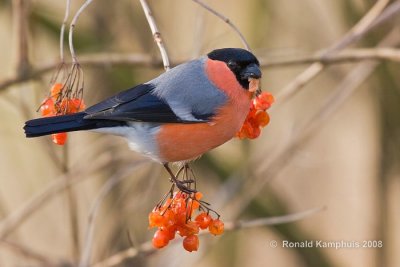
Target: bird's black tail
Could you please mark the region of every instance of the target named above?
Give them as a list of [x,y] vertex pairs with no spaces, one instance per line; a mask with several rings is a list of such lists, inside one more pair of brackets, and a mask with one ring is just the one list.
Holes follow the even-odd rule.
[[116,126],[120,126],[125,123],[118,121],[96,120],[84,119],[86,112],[80,112],[75,114],[67,115],[63,115],[51,117],[47,117],[36,119],[30,120],[26,122],[24,128],[26,137],[36,137],[56,133],[86,130],[108,127]]

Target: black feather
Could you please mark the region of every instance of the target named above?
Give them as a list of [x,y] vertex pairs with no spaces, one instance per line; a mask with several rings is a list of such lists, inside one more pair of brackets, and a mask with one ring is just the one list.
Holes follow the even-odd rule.
[[41,118],[37,119],[30,120],[26,122],[24,128],[26,137],[36,137],[55,133],[68,132],[74,131],[95,129],[100,128],[106,127],[121,126],[126,124],[119,121],[93,120],[85,120],[84,117],[86,114],[82,112],[75,114]]
[[165,101],[152,93],[154,88],[152,84],[142,84],[122,92],[91,107],[84,111],[88,114],[83,119],[98,119],[124,121],[137,121],[163,123],[197,123],[200,121],[186,121],[179,118]]

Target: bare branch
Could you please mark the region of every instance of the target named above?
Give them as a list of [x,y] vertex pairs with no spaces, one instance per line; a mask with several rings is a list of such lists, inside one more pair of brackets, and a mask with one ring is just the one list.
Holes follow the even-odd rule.
[[[229,222],[225,223],[225,232],[244,229],[251,228],[267,226],[283,224],[295,222],[309,217],[321,211],[325,210],[325,207],[320,207],[300,212],[281,216],[261,218],[255,219],[256,220]],[[146,254],[151,253],[157,251],[152,245],[151,240],[140,245],[136,248],[132,247],[125,250],[117,253],[106,259],[91,266],[94,267],[108,267],[115,266],[120,264],[124,261],[128,259],[132,259],[140,254]],[[171,243],[176,244],[180,240],[175,240]],[[206,232],[201,232],[200,235],[208,234]]]
[[90,177],[87,174],[103,168],[110,165],[108,164],[114,160],[109,154],[98,157],[95,162],[88,167],[87,165],[77,170],[73,170],[67,174],[63,174],[62,176],[51,183],[45,188],[40,192],[25,203],[19,206],[19,208],[14,211],[4,219],[0,221],[0,240],[4,239],[14,231],[20,225],[32,214],[43,205],[47,203],[53,197],[57,195],[61,191],[65,189],[68,185],[85,180],[85,178]]
[[114,175],[109,179],[107,181],[103,186],[97,196],[90,210],[88,218],[88,223],[85,237],[85,241],[83,250],[79,265],[79,267],[85,267],[90,265],[90,261],[92,248],[94,240],[95,221],[98,214],[99,208],[101,204],[104,199],[113,188],[124,179],[128,177],[128,174],[131,174],[134,169],[135,169],[146,161],[140,161],[135,164],[130,166],[122,171]]
[[70,4],[71,0],[67,0],[66,3],[65,13],[61,28],[60,33],[60,58],[61,62],[63,62],[65,61],[64,54],[64,34],[67,21],[69,16],[70,10]]
[[69,46],[72,59],[73,64],[74,63],[78,63],[74,48],[73,43],[73,32],[76,25],[78,19],[81,14],[88,5],[90,5],[93,0],[86,0],[85,2],[79,9],[76,13],[71,22],[69,32]]
[[218,17],[230,26],[238,35],[246,50],[251,51],[250,47],[248,43],[243,35],[237,27],[232,23],[230,19],[226,17],[222,14],[213,9],[200,0],[192,0],[213,14]]
[[144,11],[145,15],[150,27],[155,42],[156,42],[161,54],[162,59],[165,71],[168,71],[170,68],[170,64],[167,52],[164,45],[161,35],[160,31],[158,29],[151,11],[146,1],[147,0],[140,0],[140,2]]
[[335,52],[341,50],[350,44],[356,41],[372,26],[374,22],[383,11],[388,4],[389,4],[390,0],[378,0],[372,7],[361,19],[342,39],[337,42],[327,49],[324,54],[324,57],[328,57]]
[[17,76],[22,77],[26,77],[29,72],[30,68],[28,54],[28,13],[29,1],[19,0],[12,0],[13,19],[14,29],[15,33],[17,45],[16,44],[17,50]]
[[[400,49],[392,48],[361,48],[359,49],[352,49],[344,50],[327,58],[324,57],[319,54],[312,56],[289,59],[282,59],[270,60],[271,56],[265,57],[259,57],[261,67],[266,68],[274,68],[308,64],[317,62],[326,65],[333,64],[337,64],[349,62],[355,62],[365,60],[387,60],[396,62],[400,62]],[[86,67],[101,67],[122,66],[131,66],[157,68],[162,67],[162,62],[153,60],[151,56],[142,54],[97,53],[99,54],[81,55],[79,60],[80,64]],[[33,79],[41,76],[57,67],[59,63],[55,61],[53,62],[40,65],[35,68],[25,77],[15,77],[6,79],[0,82],[0,92],[13,85]],[[172,62],[172,66],[185,62],[186,60]]]
[[[347,34],[327,49],[322,55],[323,58],[331,57],[334,53],[355,42],[371,30],[382,23],[392,18],[400,11],[400,7],[395,6],[396,8],[394,12],[392,6],[397,3],[391,5],[391,13],[382,13],[389,1],[387,0],[378,0],[374,6],[367,13]],[[276,98],[278,102],[282,103],[293,96],[307,83],[319,74],[325,67],[322,63],[314,63],[280,91]]]
[[256,219],[248,221],[238,221],[224,224],[227,231],[250,228],[266,226],[283,224],[295,222],[310,217],[315,214],[327,209],[324,205],[323,207],[319,207],[301,212],[280,216],[261,218]]
[[21,257],[25,257],[35,261],[41,264],[41,266],[46,267],[53,267],[57,266],[56,264],[44,256],[22,245],[18,244],[14,242],[2,240],[1,242],[0,240],[0,245],[6,247],[11,250],[15,253],[17,254]]
[[317,62],[321,63],[325,65],[344,63],[355,62],[363,60],[387,60],[396,62],[400,62],[400,49],[381,47],[383,48],[378,47],[376,48],[368,48],[350,49],[344,50],[334,55],[327,57],[322,56],[318,53],[312,56],[302,57],[290,59],[278,60],[269,60],[271,59],[260,57],[260,65],[264,68],[271,68],[292,66],[299,65],[309,64]]

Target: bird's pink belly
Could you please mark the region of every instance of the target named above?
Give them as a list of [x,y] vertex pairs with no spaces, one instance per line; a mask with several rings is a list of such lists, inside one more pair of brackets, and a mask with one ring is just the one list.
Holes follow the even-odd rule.
[[160,158],[165,162],[169,162],[184,161],[194,159],[200,156],[206,152],[228,141],[235,136],[236,132],[240,129],[247,114],[249,105],[243,105],[240,111],[233,107],[233,105],[227,105],[217,118],[210,123],[186,124],[181,124],[175,123],[171,124],[167,124],[162,127],[157,135],[157,140],[159,147]]

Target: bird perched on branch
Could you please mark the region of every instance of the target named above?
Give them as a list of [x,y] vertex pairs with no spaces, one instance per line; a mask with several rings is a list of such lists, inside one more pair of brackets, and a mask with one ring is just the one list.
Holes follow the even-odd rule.
[[261,77],[258,59],[247,50],[236,48],[225,48],[215,50],[200,58],[177,66],[148,82],[141,84],[122,92],[88,108],[84,111],[73,114],[42,118],[27,121],[24,128],[27,137],[36,137],[56,133],[86,130],[90,130],[122,136],[128,139],[129,145],[132,149],[162,163],[178,186],[185,187],[176,180],[167,164],[171,162],[187,162],[197,158],[206,152],[232,139],[241,127],[248,113],[253,96],[259,89],[258,82]]

